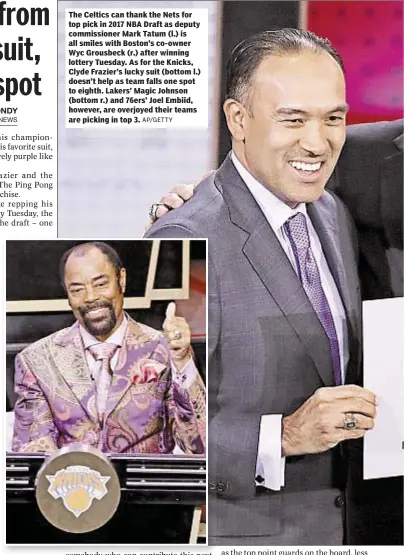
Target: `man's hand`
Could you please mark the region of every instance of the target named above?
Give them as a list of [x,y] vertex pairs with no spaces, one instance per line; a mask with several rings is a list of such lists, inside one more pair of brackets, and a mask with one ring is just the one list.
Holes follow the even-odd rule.
[[149,230],[153,223],[173,209],[180,207],[193,196],[195,189],[201,181],[212,174],[215,170],[211,170],[203,175],[197,184],[183,184],[174,186],[168,194],[162,197],[157,205],[152,205],[156,208],[152,217],[149,213],[149,221],[146,227],[145,231]]
[[163,328],[164,334],[168,342],[176,366],[178,370],[182,369],[188,361],[190,357],[191,333],[190,327],[184,318],[175,315],[176,307],[174,302],[171,302],[168,306],[166,312],[166,318],[163,324]]
[[[333,447],[341,441],[351,439],[363,437],[366,431],[374,427],[376,412],[376,399],[374,394],[368,390],[355,385],[340,386],[320,388],[300,407],[293,413],[283,419],[282,449],[285,456],[297,455],[323,452]],[[347,413],[352,413],[358,425],[352,429],[344,429],[344,420]]]
[[151,227],[153,223],[161,217],[167,214],[170,210],[181,207],[183,204],[193,196],[196,185],[192,184],[175,185],[168,194],[162,197],[157,205],[152,205],[157,207],[154,213],[154,218],[149,213],[149,220],[146,228],[146,232]]

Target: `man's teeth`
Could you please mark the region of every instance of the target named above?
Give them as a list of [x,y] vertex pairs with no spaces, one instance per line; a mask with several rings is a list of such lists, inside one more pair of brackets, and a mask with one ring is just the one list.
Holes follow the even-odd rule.
[[295,161],[291,161],[290,164],[296,169],[305,171],[310,172],[318,171],[319,170],[321,166],[321,162],[320,162],[313,164],[306,163]]

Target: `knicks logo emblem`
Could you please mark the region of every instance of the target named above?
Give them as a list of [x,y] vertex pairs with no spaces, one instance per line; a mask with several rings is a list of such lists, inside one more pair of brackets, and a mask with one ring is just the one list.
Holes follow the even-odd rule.
[[108,492],[105,484],[110,480],[110,477],[101,475],[98,471],[95,471],[86,466],[70,466],[65,469],[61,469],[54,475],[45,475],[50,483],[48,491],[54,499],[62,498],[65,507],[78,518],[83,513],[87,511],[91,506],[94,498],[101,500]]

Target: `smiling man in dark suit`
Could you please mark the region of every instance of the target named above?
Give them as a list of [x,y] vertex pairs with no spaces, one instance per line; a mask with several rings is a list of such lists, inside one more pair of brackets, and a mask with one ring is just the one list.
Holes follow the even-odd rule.
[[209,470],[211,495],[209,502],[209,540],[215,545],[337,545],[343,542],[343,523],[339,493],[346,483],[339,442],[361,437],[374,425],[375,399],[372,393],[352,383],[357,382],[360,363],[360,299],[353,225],[344,206],[333,194],[323,191],[345,142],[345,84],[341,60],[329,42],[308,32],[288,29],[265,32],[245,40],[234,49],[228,68],[228,87],[224,109],[232,140],[232,151],[219,169],[200,184],[190,202],[158,221],[147,234],[152,237],[209,237]]

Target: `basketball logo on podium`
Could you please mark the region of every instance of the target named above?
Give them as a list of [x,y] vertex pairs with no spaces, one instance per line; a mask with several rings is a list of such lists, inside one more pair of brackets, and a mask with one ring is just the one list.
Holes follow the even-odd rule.
[[54,499],[62,498],[64,506],[78,518],[83,513],[87,511],[91,506],[94,499],[101,500],[108,492],[106,484],[111,478],[108,476],[103,476],[98,472],[86,466],[70,466],[65,469],[61,469],[54,475],[45,475],[50,483],[48,491]]
[[47,458],[37,475],[36,486],[36,499],[42,515],[55,527],[70,533],[86,533],[97,529],[105,525],[114,516],[120,501],[120,485],[119,478],[113,466],[106,455],[91,447],[78,444],[73,444],[64,447]]

